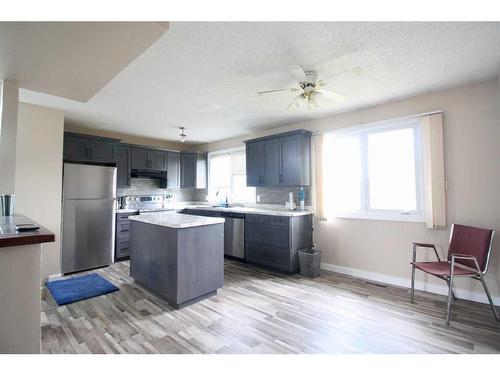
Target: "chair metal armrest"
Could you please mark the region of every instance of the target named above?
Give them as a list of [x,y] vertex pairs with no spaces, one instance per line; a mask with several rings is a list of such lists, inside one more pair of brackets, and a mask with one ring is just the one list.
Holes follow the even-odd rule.
[[424,248],[433,249],[438,261],[441,261],[435,245],[433,244],[423,243],[413,242],[413,257],[412,261],[415,262],[416,262],[416,249],[419,247]]
[[413,242],[413,245],[418,247],[431,248],[435,248],[435,245],[434,244],[422,243],[417,242]]
[[451,255],[450,253],[451,259],[450,267],[452,267],[454,264],[456,259],[473,260],[476,268],[476,270],[479,274],[481,271],[476,256],[466,254],[452,253]]

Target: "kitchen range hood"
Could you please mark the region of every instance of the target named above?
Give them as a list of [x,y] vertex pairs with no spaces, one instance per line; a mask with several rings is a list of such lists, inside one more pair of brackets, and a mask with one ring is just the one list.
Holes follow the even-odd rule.
[[167,186],[167,172],[165,171],[146,170],[142,169],[132,169],[131,172],[131,177],[134,178],[146,178],[159,179],[160,181],[160,187],[162,188],[166,188]]

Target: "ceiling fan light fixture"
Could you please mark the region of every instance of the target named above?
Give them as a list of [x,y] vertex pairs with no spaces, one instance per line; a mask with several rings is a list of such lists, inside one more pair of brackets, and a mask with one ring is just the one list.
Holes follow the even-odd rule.
[[309,94],[309,99],[315,103],[316,104],[323,96],[324,95],[320,92],[318,91],[314,91]]

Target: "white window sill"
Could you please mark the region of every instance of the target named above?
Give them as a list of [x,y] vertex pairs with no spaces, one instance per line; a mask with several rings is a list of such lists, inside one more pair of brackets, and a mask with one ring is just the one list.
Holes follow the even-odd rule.
[[412,214],[386,214],[364,213],[344,213],[340,214],[332,214],[327,217],[333,219],[339,218],[344,219],[357,219],[368,220],[387,221],[410,222],[415,222],[424,223],[425,219],[422,215]]

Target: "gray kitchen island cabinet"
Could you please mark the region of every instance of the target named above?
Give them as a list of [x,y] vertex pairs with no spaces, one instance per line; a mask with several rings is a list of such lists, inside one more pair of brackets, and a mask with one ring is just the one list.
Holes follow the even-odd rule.
[[173,307],[179,309],[216,294],[218,289],[223,286],[224,276],[224,218],[218,218],[187,215],[171,212],[146,214],[130,217],[131,227],[131,235],[130,274],[136,282],[164,299]]

